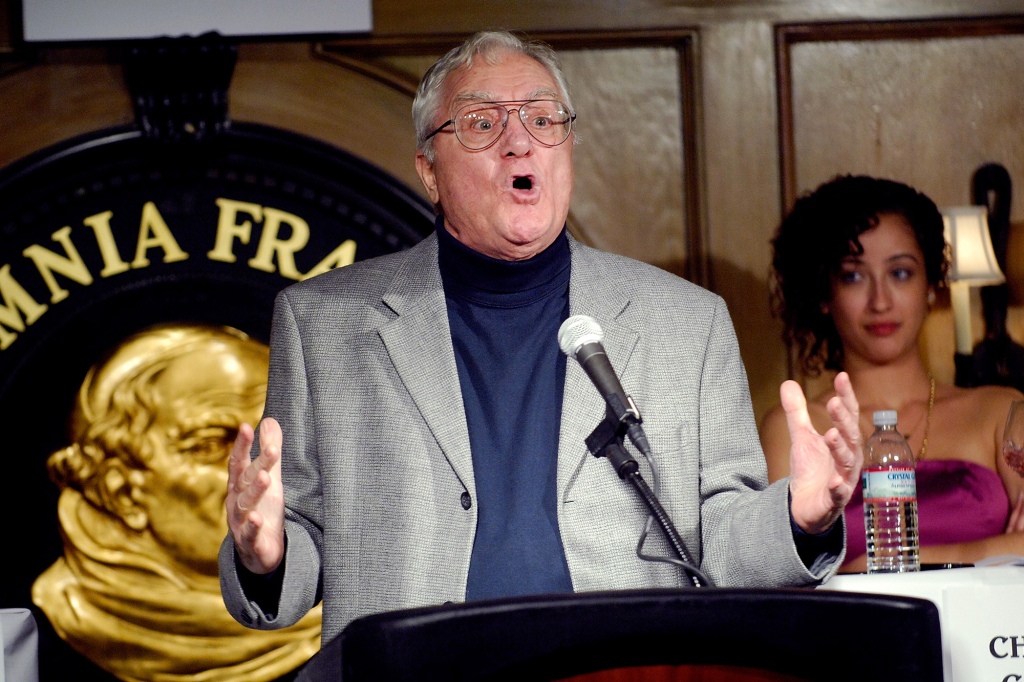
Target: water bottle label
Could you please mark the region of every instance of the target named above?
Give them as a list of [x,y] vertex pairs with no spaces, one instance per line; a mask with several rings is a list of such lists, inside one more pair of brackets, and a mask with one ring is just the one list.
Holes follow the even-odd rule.
[[880,469],[865,469],[862,473],[863,499],[867,503],[888,500],[912,501],[916,499],[916,477],[914,468],[884,468]]

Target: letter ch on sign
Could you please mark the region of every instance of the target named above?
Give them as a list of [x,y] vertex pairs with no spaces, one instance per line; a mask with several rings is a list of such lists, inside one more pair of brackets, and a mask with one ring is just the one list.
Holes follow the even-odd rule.
[[[71,226],[62,227],[51,234],[51,238],[60,248],[49,248],[41,244],[32,244],[21,252],[33,267],[20,275],[25,283],[28,277],[38,277],[49,292],[49,303],[37,301],[14,275],[10,263],[0,264],[0,352],[9,348],[21,333],[37,321],[52,306],[72,295],[57,276],[83,287],[91,286],[97,277],[104,279],[151,266],[151,255],[164,265],[188,261],[191,255],[182,249],[173,232],[153,201],[143,204],[134,244],[118,244],[110,222],[118,218],[110,210],[85,217],[82,223],[92,231],[73,230]],[[254,224],[261,224],[255,253],[247,262],[247,267],[297,281],[355,262],[356,242],[347,238],[304,274],[297,268],[295,257],[309,244],[310,224],[300,216],[267,206],[217,197],[218,221],[211,231],[211,249],[205,253],[208,260],[226,263],[236,263],[235,249],[250,244]],[[93,274],[79,250],[85,238],[93,241],[102,261],[102,269]],[[122,258],[122,253],[133,253],[129,263]]]
[[989,643],[989,650],[991,655],[995,658],[1024,658],[1024,636],[994,636]]

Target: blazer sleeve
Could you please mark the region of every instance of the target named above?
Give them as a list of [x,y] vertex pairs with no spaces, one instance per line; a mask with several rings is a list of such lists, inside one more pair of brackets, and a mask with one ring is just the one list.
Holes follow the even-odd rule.
[[799,556],[790,522],[788,478],[767,487],[766,463],[759,441],[749,391],[749,386],[732,323],[723,299],[717,298],[700,381],[699,425],[701,508],[702,568],[716,584],[756,586],[815,585],[835,574],[842,561],[842,552],[831,561],[816,562],[810,571]]
[[[263,417],[272,416],[280,422],[283,434],[282,455],[282,474],[284,486],[286,551],[283,563],[284,574],[275,608],[265,610],[245,592],[238,574],[233,540],[230,533],[222,545],[219,560],[222,593],[229,612],[244,625],[259,629],[275,629],[289,626],[297,622],[321,599],[321,555],[323,528],[319,464],[307,385],[307,369],[298,320],[286,290],[279,294],[275,303],[271,339],[271,351],[267,398]],[[258,431],[251,455],[255,457],[259,450]]]

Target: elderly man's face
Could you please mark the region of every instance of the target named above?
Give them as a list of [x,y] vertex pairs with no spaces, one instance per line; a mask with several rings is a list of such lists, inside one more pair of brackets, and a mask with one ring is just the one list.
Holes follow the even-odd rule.
[[[550,245],[561,231],[568,212],[573,182],[572,139],[556,147],[543,146],[528,134],[516,112],[511,112],[505,131],[495,144],[485,150],[471,151],[461,145],[449,128],[434,137],[435,157],[432,164],[421,154],[416,155],[417,169],[432,201],[442,205],[446,227],[460,242],[483,254],[505,260],[519,260],[532,257]],[[471,67],[454,71],[445,82],[444,102],[435,125],[440,125],[462,105],[475,101],[509,101],[518,103],[533,99],[559,99],[564,98],[547,69],[534,59],[518,53],[510,53],[494,65],[477,57]]]

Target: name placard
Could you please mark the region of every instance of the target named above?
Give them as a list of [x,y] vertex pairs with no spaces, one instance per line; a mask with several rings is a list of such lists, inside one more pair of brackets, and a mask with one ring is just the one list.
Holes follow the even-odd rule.
[[944,592],[943,635],[948,641],[952,666],[952,679],[956,681],[999,682],[1016,682],[1024,680],[1024,584],[996,584],[988,585],[953,586]]
[[[941,622],[944,678],[948,682],[1024,682],[1024,567],[1009,565],[925,571],[919,573],[839,575],[818,589],[897,595],[930,599],[938,608]],[[898,633],[892,633],[893,642],[898,642]]]

